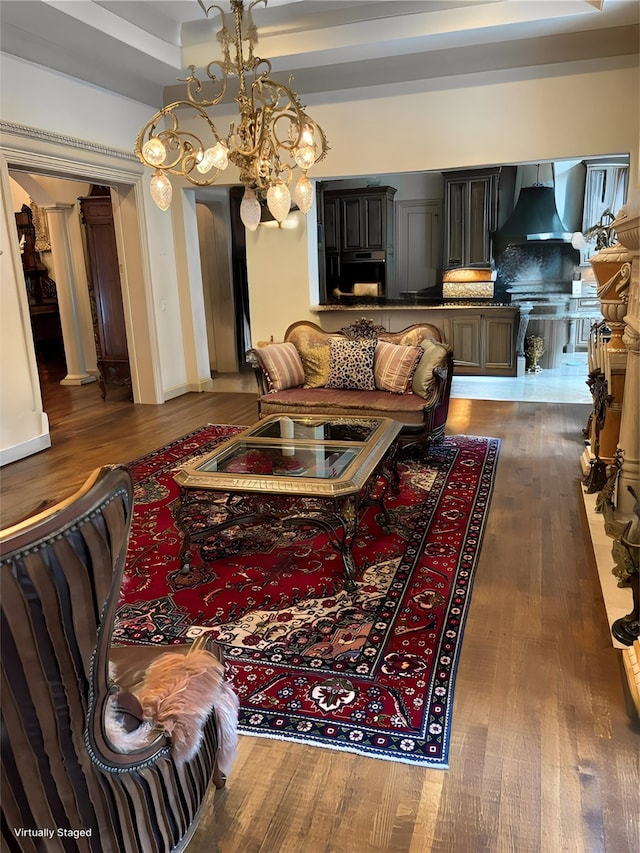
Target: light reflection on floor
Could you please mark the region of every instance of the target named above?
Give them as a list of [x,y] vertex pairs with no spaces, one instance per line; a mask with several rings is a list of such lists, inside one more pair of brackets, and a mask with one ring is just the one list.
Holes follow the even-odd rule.
[[561,355],[559,366],[543,370],[536,374],[526,374],[520,377],[501,377],[461,376],[454,374],[452,385],[452,397],[456,398],[543,402],[592,403],[592,398],[586,383],[588,375],[587,356],[585,352]]

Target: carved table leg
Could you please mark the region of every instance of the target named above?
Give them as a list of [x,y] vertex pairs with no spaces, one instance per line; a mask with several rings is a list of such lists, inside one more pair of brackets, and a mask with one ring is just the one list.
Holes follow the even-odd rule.
[[191,548],[191,538],[189,528],[187,522],[187,514],[185,504],[188,504],[188,499],[183,489],[174,504],[173,513],[176,524],[183,537],[181,546],[179,552],[178,559],[181,567],[180,574],[189,574],[191,567],[191,561],[192,557]]
[[343,530],[341,545],[341,551],[345,572],[345,589],[350,592],[355,591],[356,587],[355,581],[356,571],[352,548],[358,525],[358,496],[351,495],[336,501],[336,514],[342,526]]
[[[399,443],[396,439],[392,444],[387,453],[382,461],[381,470],[381,474],[387,483],[391,482],[392,490],[394,494],[398,495],[400,484],[400,476],[398,470],[398,459],[400,447]],[[384,510],[386,515],[386,507]]]

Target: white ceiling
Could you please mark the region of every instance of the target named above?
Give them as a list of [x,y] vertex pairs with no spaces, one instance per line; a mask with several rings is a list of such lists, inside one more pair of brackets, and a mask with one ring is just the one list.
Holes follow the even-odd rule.
[[[639,0],[394,0],[269,0],[266,10],[261,0],[252,11],[261,38],[255,54],[271,59],[275,76],[284,81],[293,73],[295,88],[303,96],[385,84],[597,58],[638,54]],[[215,37],[222,19],[213,7],[209,20],[196,0],[4,0],[0,4],[0,48],[4,51],[157,107],[180,96],[175,82],[190,63],[200,67],[222,55]],[[218,0],[226,13],[228,0]],[[233,29],[232,17],[227,12],[227,24]]]

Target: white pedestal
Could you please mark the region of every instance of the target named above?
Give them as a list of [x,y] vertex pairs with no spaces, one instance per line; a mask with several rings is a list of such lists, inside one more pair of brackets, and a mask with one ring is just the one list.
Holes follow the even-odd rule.
[[[590,534],[609,625],[610,627],[615,620],[624,616],[631,612],[633,608],[633,601],[631,589],[617,587],[617,578],[611,573],[614,563],[611,554],[613,540],[605,534],[603,514],[595,512],[597,494],[586,494],[583,488],[583,496]],[[612,645],[616,648],[627,649],[627,647],[611,636]]]

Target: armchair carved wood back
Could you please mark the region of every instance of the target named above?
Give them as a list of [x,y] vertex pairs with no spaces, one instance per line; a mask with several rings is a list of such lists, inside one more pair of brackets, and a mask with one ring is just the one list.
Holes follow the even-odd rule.
[[216,769],[217,735],[213,714],[205,727],[203,745],[194,759],[179,767],[173,760],[168,740],[161,734],[143,748],[128,754],[117,751],[106,735],[104,712],[109,693],[118,688],[110,681],[109,658],[114,620],[125,562],[133,505],[132,477],[124,466],[109,466],[96,470],[75,495],[50,509],[0,533],[0,570],[2,635],[2,837],[7,850],[34,851],[133,851],[147,853],[184,849],[196,824],[198,812],[212,776],[218,785],[223,784]]

